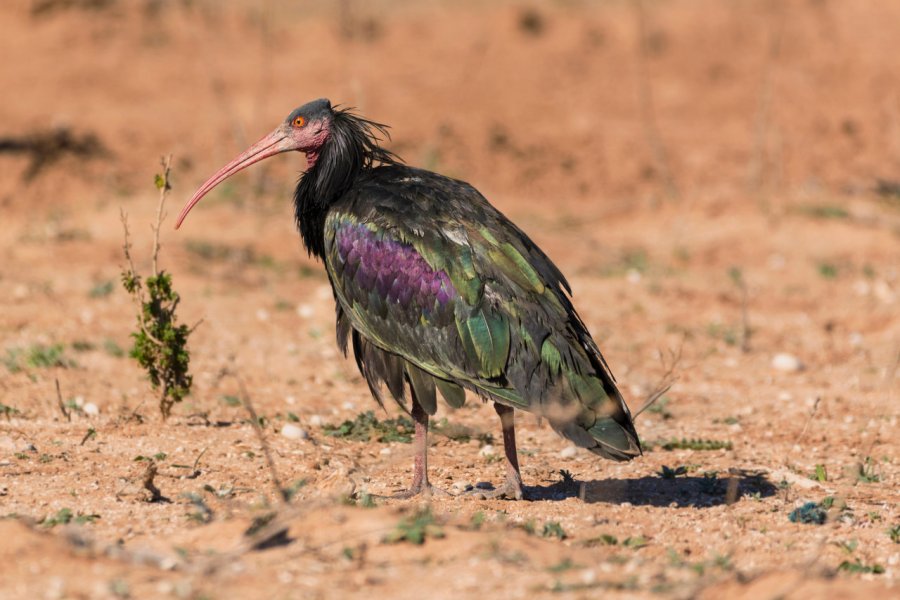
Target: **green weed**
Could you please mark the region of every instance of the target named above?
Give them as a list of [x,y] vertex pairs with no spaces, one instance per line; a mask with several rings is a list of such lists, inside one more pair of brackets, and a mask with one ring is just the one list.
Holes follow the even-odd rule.
[[730,451],[733,447],[732,441],[705,440],[703,439],[690,439],[682,438],[681,440],[673,439],[667,442],[663,442],[660,447],[664,450],[668,451],[677,450],[712,451],[724,449]]
[[559,522],[553,521],[549,521],[544,524],[541,534],[541,537],[548,538],[555,538],[561,540],[567,539],[567,535]]
[[100,298],[108,296],[114,291],[114,283],[112,280],[108,280],[95,284],[90,290],[88,294],[90,298]]
[[10,420],[12,416],[21,414],[20,410],[10,406],[0,403],[0,415],[5,416],[7,420]]
[[395,543],[406,542],[418,545],[423,544],[427,538],[441,538],[445,535],[442,529],[438,526],[434,517],[431,512],[430,508],[424,508],[419,510],[410,517],[405,517],[397,524],[396,528],[382,540],[386,543]]
[[346,420],[339,425],[324,425],[323,430],[324,434],[333,437],[345,438],[350,440],[367,442],[374,438],[377,442],[387,443],[392,442],[411,443],[414,430],[413,422],[404,417],[379,421],[375,416],[373,411],[368,411],[357,415],[354,420]]
[[174,404],[180,401],[189,394],[193,379],[189,372],[190,357],[187,347],[187,341],[192,329],[183,324],[177,324],[176,310],[180,300],[179,294],[173,289],[172,275],[157,269],[157,261],[162,211],[169,185],[170,157],[163,162],[164,172],[156,177],[156,184],[160,192],[158,219],[154,229],[153,262],[152,275],[143,280],[136,271],[130,253],[130,244],[127,221],[123,212],[122,220],[125,233],[124,252],[130,266],[121,273],[122,285],[140,307],[137,317],[137,330],[131,334],[133,344],[130,354],[148,374],[152,387],[160,393],[159,405],[163,418],[168,417]]
[[857,466],[857,481],[864,483],[878,483],[881,479],[880,475],[876,472],[876,463],[872,458],[867,456],[863,463],[859,463]]

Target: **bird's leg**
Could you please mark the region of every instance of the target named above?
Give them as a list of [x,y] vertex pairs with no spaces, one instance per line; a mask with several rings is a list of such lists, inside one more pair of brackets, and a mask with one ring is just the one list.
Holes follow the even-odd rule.
[[413,443],[415,456],[413,481],[409,489],[394,495],[393,498],[402,499],[410,498],[424,492],[430,494],[440,491],[431,485],[427,476],[427,454],[428,444],[427,437],[429,416],[421,406],[413,393],[411,415],[414,421],[414,439]]
[[514,422],[514,409],[496,402],[493,406],[501,421],[506,462],[506,481],[502,488],[487,491],[477,490],[476,495],[485,498],[506,498],[512,500],[520,500],[524,498],[524,493],[517,455]]

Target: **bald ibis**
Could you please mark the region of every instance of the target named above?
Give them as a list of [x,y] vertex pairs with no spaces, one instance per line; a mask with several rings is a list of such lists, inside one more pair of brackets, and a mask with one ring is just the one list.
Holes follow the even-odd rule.
[[429,419],[437,410],[437,390],[450,407],[462,407],[467,390],[493,404],[502,424],[507,476],[504,486],[480,495],[521,499],[523,492],[515,442],[514,409],[542,415],[557,433],[595,454],[614,460],[629,460],[642,453],[631,415],[599,350],[572,304],[570,284],[544,252],[523,232],[468,183],[403,164],[400,158],[380,144],[387,136],[386,127],[319,98],[294,110],[277,128],[210,177],[188,201],[177,219],[176,229],[199,200],[221,182],[242,169],[281,152],[305,152],[308,168],[301,176],[294,195],[296,221],[306,250],[324,262],[335,298],[337,343],[346,356],[349,346],[375,400],[383,406],[386,392],[413,416],[415,463],[412,485],[397,498],[435,491],[427,478],[427,434]]

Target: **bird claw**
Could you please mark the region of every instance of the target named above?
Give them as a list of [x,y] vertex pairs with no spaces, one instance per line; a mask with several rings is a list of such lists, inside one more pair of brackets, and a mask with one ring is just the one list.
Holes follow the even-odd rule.
[[512,481],[508,480],[502,487],[495,489],[476,488],[464,493],[475,498],[488,500],[493,499],[520,500],[527,499],[524,489],[520,482]]
[[451,496],[448,492],[429,483],[428,483],[417,486],[414,486],[408,489],[386,497],[388,499],[396,499],[400,500],[405,499],[409,499],[421,495],[426,497],[443,496]]

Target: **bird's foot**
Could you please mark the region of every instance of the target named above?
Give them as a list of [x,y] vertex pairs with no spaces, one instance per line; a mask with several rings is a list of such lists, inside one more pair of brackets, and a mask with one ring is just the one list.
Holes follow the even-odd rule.
[[466,492],[466,494],[479,499],[496,499],[519,500],[528,499],[525,491],[520,481],[508,479],[502,487],[498,488],[475,487],[475,488]]
[[425,497],[444,496],[449,496],[449,493],[429,483],[425,483],[413,486],[408,489],[386,497],[392,499],[409,499],[420,495]]

